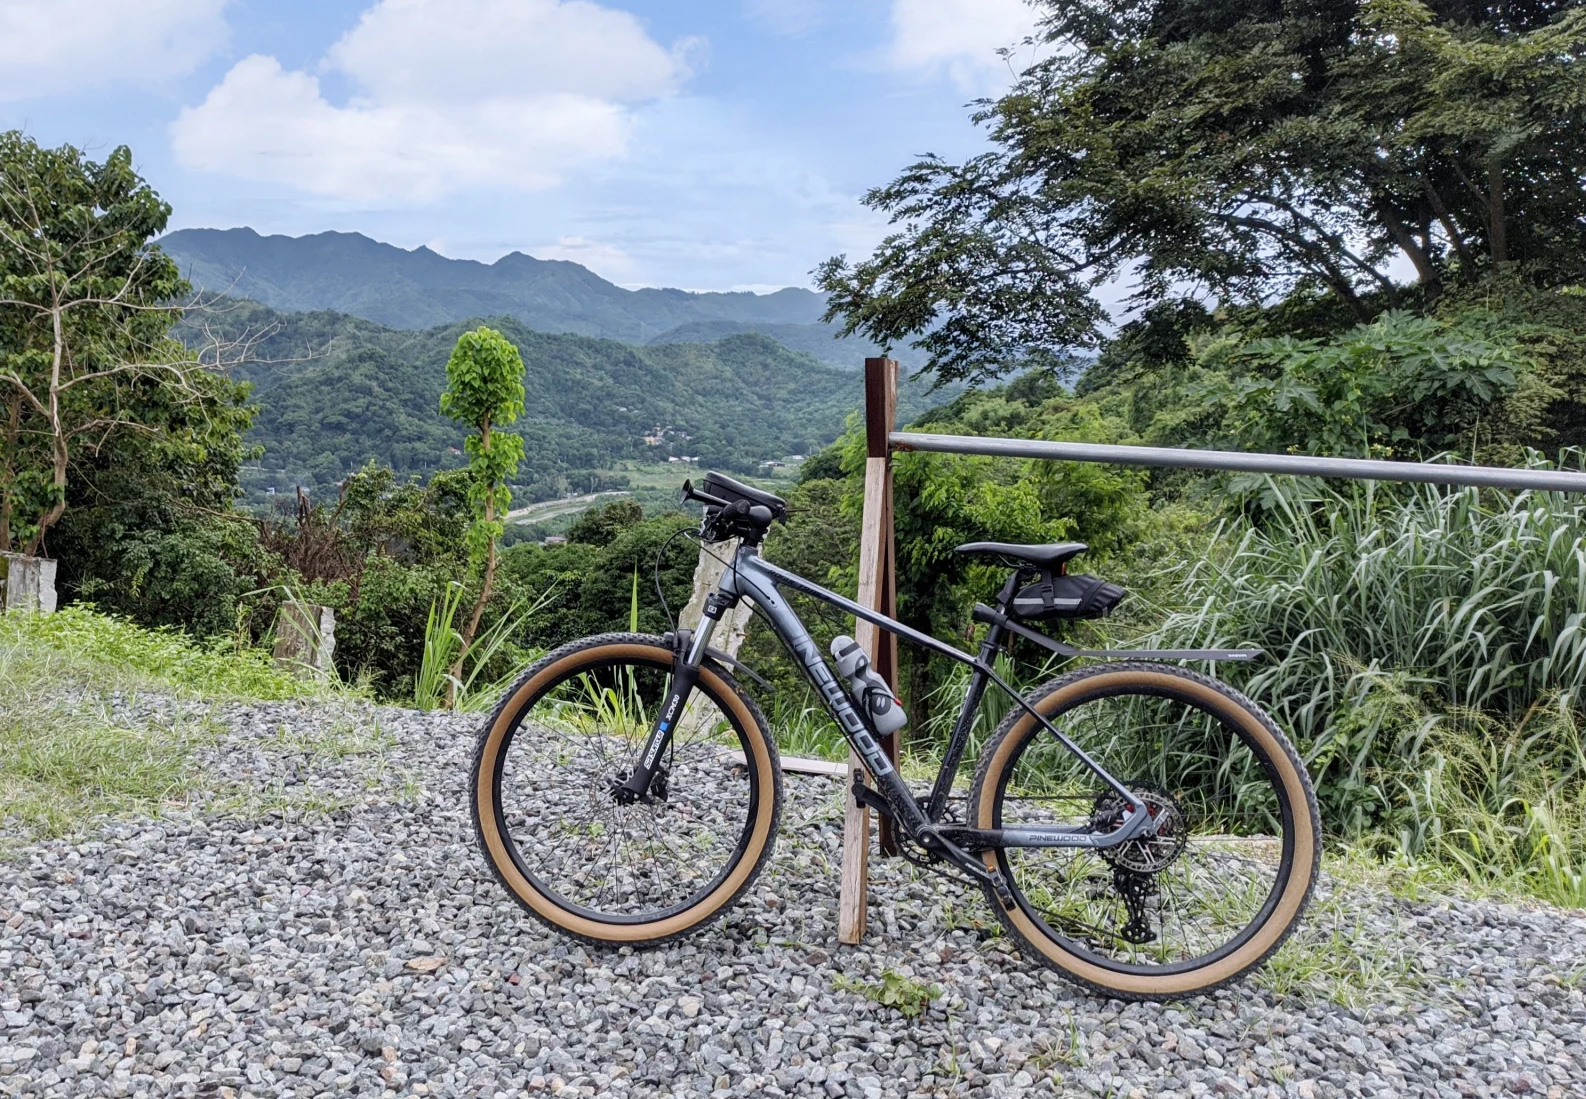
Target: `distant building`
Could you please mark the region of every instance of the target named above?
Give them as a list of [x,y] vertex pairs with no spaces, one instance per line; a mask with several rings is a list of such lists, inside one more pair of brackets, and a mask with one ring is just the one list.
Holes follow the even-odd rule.
[[546,537],[541,544],[546,545],[552,545],[565,544],[567,540],[566,536],[560,535],[552,535]]

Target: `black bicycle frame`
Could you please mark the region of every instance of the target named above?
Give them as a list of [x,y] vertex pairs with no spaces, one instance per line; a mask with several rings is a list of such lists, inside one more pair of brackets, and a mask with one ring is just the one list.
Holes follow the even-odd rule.
[[[715,592],[707,600],[704,614],[685,651],[679,653],[668,697],[635,768],[622,787],[633,797],[646,797],[652,773],[696,681],[716,624],[726,610],[748,597],[766,614],[779,637],[798,659],[805,674],[877,785],[873,792],[856,779],[854,796],[891,816],[909,837],[1008,895],[1001,876],[970,855],[999,847],[1108,848],[1154,832],[1154,823],[1142,800],[1029,703],[995,672],[992,661],[1009,633],[1024,636],[1059,654],[1110,658],[1251,659],[1260,650],[1079,650],[1063,644],[1008,618],[1002,611],[977,604],[974,617],[990,626],[975,657],[762,559],[754,546],[741,546]],[[856,708],[795,611],[781,595],[782,586],[805,594],[899,637],[973,668],[972,678],[931,793],[923,808],[914,798],[889,759],[866,717]],[[985,830],[940,822],[987,684],[994,683],[1130,807],[1120,826],[1106,833],[1097,833],[1090,824]],[[1015,590],[1021,573],[1013,572],[998,602],[1005,604]]]

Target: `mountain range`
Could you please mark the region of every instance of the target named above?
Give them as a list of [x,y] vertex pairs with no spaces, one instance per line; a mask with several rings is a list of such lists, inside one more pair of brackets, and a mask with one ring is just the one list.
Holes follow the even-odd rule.
[[806,289],[789,287],[769,294],[621,288],[575,262],[540,259],[515,251],[491,263],[447,258],[424,246],[408,251],[355,233],[327,232],[301,237],[263,236],[249,228],[195,229],[176,230],[158,242],[200,291],[254,300],[280,312],[335,311],[398,330],[421,330],[479,317],[512,317],[531,330],[617,340],[634,345],[713,342],[727,336],[759,332],[840,369],[857,370],[876,347],[858,338],[836,339],[836,326],[823,323],[824,297]]

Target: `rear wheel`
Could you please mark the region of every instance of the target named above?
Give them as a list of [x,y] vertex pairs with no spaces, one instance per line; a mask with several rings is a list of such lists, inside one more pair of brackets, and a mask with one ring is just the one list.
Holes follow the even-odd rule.
[[[1244,696],[1205,676],[1169,665],[1127,664],[1082,669],[1039,688],[1026,701],[1142,799],[1156,824],[1156,834],[1109,849],[1005,848],[985,853],[987,867],[1004,873],[1016,901],[1008,910],[987,894],[1007,929],[1041,960],[1093,989],[1124,999],[1163,999],[1197,994],[1236,979],[1271,955],[1291,930],[1308,900],[1320,863],[1320,829],[1314,794],[1299,757],[1272,721]],[[1110,832],[1124,821],[1129,804],[1088,770],[1027,712],[1015,709],[985,748],[971,797],[969,819],[979,829],[1079,825],[1096,832]]]
[[667,751],[660,757],[648,798],[636,801],[617,789],[631,773],[666,696],[675,654],[658,637],[610,633],[556,649],[527,670],[494,711],[478,738],[471,800],[479,842],[496,876],[520,904],[543,923],[586,941],[608,944],[652,944],[688,933],[724,910],[751,884],[772,849],[783,795],[779,763],[762,715],[724,669],[707,660]]

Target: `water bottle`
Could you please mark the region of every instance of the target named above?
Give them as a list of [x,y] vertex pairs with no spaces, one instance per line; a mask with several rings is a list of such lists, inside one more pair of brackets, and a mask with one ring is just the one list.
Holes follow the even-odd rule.
[[908,722],[903,708],[882,677],[871,668],[869,660],[857,642],[851,637],[841,635],[832,640],[831,651],[839,673],[848,681],[851,695],[858,707],[868,716],[875,731],[881,735],[888,735],[903,727]]

